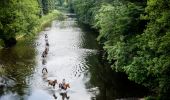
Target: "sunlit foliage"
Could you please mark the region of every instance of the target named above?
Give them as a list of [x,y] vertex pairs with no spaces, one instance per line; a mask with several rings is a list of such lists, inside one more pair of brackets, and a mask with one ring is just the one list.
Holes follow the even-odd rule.
[[113,70],[123,72],[127,74],[129,79],[134,81],[139,84],[141,84],[149,88],[154,93],[162,100],[166,100],[170,99],[169,95],[170,89],[170,55],[169,51],[170,47],[170,1],[168,0],[75,0],[74,5],[75,12],[77,13],[80,21],[86,24],[88,24],[95,28],[99,30],[99,35],[97,39],[102,45],[107,54],[107,58],[110,63]]
[[16,34],[28,34],[32,31],[34,27],[37,23],[38,16],[39,12],[39,9],[37,1],[33,0],[1,0],[0,3],[0,38],[3,39],[6,46],[9,46],[16,42],[15,38]]
[[24,36],[30,34],[35,33],[37,29],[35,29],[41,25],[38,25],[42,22],[40,22],[41,17],[50,13],[56,8],[56,3],[57,5],[58,0],[0,0],[0,38],[1,40],[0,45],[7,47],[13,46],[17,42],[16,39],[17,36]]

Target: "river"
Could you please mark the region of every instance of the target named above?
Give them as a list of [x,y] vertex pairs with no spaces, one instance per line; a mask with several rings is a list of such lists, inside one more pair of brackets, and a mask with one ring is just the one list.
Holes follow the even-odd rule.
[[[73,100],[111,100],[123,98],[136,100],[143,97],[147,94],[147,90],[143,87],[129,81],[126,76],[121,73],[117,73],[111,70],[110,66],[109,66],[99,59],[101,58],[98,44],[96,40],[96,33],[88,28],[78,24],[76,18],[69,17],[62,21],[56,20],[52,22],[50,27],[46,27],[44,31],[40,32],[35,38],[21,41],[15,46],[11,48],[5,49],[0,49],[0,67],[5,71],[1,72],[1,82],[7,85],[0,87],[0,100],[55,100],[53,99],[59,100],[66,99]],[[47,80],[56,80],[60,83],[64,79],[70,84],[70,88],[67,90],[67,94],[68,98],[60,94],[60,91],[57,84],[55,88],[48,86]],[[48,71],[44,76],[42,73],[43,66],[42,61],[42,54],[46,47],[45,34],[47,34],[47,38],[49,43],[49,51],[46,58],[45,57],[46,62],[45,64]]]

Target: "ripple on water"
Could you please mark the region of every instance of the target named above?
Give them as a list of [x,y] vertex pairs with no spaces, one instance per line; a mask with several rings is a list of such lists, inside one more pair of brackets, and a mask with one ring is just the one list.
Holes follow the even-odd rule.
[[55,21],[52,23],[52,27],[44,32],[48,34],[48,39],[50,46],[50,50],[47,56],[46,61],[47,61],[46,65],[48,70],[48,74],[44,77],[48,78],[44,79],[41,72],[42,68],[42,66],[41,59],[42,61],[41,55],[45,47],[44,36],[44,34],[40,34],[40,35],[37,41],[37,49],[38,51],[36,59],[37,59],[37,65],[36,71],[33,77],[32,84],[32,88],[35,89],[40,89],[42,94],[36,94],[39,95],[39,96],[44,94],[42,93],[47,93],[49,94],[52,88],[53,87],[48,87],[48,84],[46,80],[52,80],[57,79],[60,83],[64,77],[67,80],[65,81],[70,83],[71,87],[70,91],[72,91],[71,98],[69,99],[74,100],[76,100],[81,98],[81,100],[90,100],[90,95],[87,93],[86,88],[84,82],[89,80],[88,75],[88,77],[83,75],[88,72],[89,65],[90,66],[87,61],[86,57],[90,55],[94,55],[98,52],[97,51],[93,49],[88,49],[83,47],[85,39],[83,34],[82,36],[82,32],[80,28],[77,28],[75,19],[69,18],[64,21],[60,21],[60,22]]

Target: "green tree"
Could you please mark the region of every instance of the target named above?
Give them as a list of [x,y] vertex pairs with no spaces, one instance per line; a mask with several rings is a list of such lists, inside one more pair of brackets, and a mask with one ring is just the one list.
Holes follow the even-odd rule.
[[10,46],[11,46],[16,43],[16,37],[15,39],[16,34],[29,34],[33,29],[35,25],[37,25],[38,14],[39,12],[39,7],[37,1],[33,0],[11,0],[1,0],[0,3],[0,39],[2,39],[7,47]]
[[[169,40],[170,36],[170,1],[168,0],[148,0],[146,9],[145,10],[147,14],[143,18],[149,21],[145,30],[144,33],[138,36],[138,47],[137,56],[129,67],[128,73],[131,73],[131,77],[134,81],[135,80],[140,77],[135,77],[137,76],[141,76],[143,80],[139,82],[147,86],[152,87],[152,89],[158,92],[160,99],[165,100],[166,100],[170,99],[169,95],[170,93],[170,56],[169,52],[170,48],[170,44]],[[146,72],[143,73],[145,76],[139,73],[136,74],[136,76],[134,75],[137,69],[141,68]],[[135,69],[130,69],[130,68],[134,68],[135,66]]]
[[[56,8],[57,4],[56,6],[57,2],[57,0],[40,0],[39,2],[43,11],[43,14],[47,14]],[[59,0],[59,3],[62,4],[61,0]]]
[[162,100],[166,100],[170,99],[168,95],[170,90],[170,59],[169,55],[170,45],[169,39],[170,39],[170,0],[74,0],[74,9],[77,14],[80,22],[91,25],[94,29],[94,26],[99,32],[98,40],[102,45],[107,54],[107,58],[110,63],[113,70],[123,72],[127,74],[129,79],[134,81],[147,87],[152,91],[157,94],[158,98]]

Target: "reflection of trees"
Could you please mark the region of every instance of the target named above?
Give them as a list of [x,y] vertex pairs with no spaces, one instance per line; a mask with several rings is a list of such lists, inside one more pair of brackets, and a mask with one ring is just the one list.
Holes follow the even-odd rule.
[[143,87],[138,85],[133,82],[130,82],[127,78],[127,76],[123,73],[118,73],[112,70],[110,66],[106,62],[108,61],[103,60],[101,56],[100,55],[98,60],[96,56],[89,56],[88,59],[89,62],[87,62],[93,65],[91,66],[90,66],[89,70],[91,74],[91,78],[90,81],[92,85],[97,86],[99,87],[100,93],[96,98],[98,100],[114,100],[116,98],[134,97],[138,97],[146,95],[147,91],[146,88]]
[[[15,46],[15,47],[7,49],[2,49],[0,52],[0,63],[4,65],[5,73],[6,77],[15,81],[15,84],[13,86],[9,83],[7,87],[6,92],[9,91],[14,93],[15,92],[21,96],[23,96],[25,93],[24,89],[27,88],[28,85],[27,78],[30,74],[31,75],[34,63],[35,51],[33,47],[32,49],[32,42],[30,43],[27,42],[29,41],[22,41]],[[9,81],[11,80],[6,80]]]

